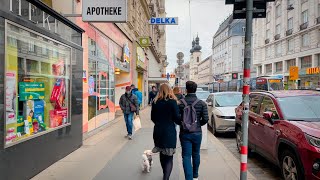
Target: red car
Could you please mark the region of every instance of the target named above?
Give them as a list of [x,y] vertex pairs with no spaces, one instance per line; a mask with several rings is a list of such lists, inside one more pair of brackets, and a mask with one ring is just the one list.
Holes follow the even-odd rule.
[[[280,167],[282,173],[285,180],[300,180],[304,179],[309,180],[316,179],[320,179],[320,92],[307,90],[289,90],[287,91],[255,92],[250,94],[249,131],[248,129],[249,151],[253,150]],[[242,141],[242,134],[241,130],[242,118],[242,111],[243,109],[242,104],[236,108],[236,138],[238,149],[240,148]]]

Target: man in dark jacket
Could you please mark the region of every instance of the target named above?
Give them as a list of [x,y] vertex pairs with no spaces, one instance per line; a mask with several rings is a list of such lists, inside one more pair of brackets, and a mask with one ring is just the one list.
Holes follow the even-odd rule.
[[[182,127],[184,126],[180,126],[180,140],[182,148],[182,155],[184,171],[186,180],[198,179],[198,173],[200,162],[200,150],[202,138],[202,133],[201,126],[205,125],[208,121],[208,111],[206,103],[201,100],[195,104],[194,107],[196,111],[197,116],[197,120],[198,126],[196,132],[189,132]],[[188,105],[191,105],[198,99],[196,95],[197,85],[194,81],[187,81],[186,86],[187,94],[184,99]],[[185,106],[182,102],[179,106],[181,114],[183,118],[183,110]],[[192,163],[191,161],[192,158]]]
[[156,86],[152,86],[152,91],[149,92],[149,99],[148,104],[151,105],[153,101],[157,94],[157,90]]
[[[136,96],[136,95],[133,94],[132,95],[130,86],[128,86],[127,85],[125,94],[122,95],[119,101],[119,105],[120,105],[122,112],[123,110],[124,118],[126,123],[127,133],[128,133],[126,137],[130,139],[131,141],[132,137],[133,121],[134,112],[135,113],[136,113],[138,117],[139,113],[139,107],[138,100]],[[132,108],[133,105],[135,108],[135,110],[133,109]]]

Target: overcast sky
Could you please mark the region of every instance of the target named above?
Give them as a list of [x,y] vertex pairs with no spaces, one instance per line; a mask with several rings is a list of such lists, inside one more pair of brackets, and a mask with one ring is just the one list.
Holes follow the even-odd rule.
[[211,50],[213,36],[217,30],[219,26],[232,12],[233,5],[225,5],[225,0],[191,0],[191,37],[190,34],[190,29],[189,6],[189,0],[166,0],[166,7],[167,17],[179,17],[179,25],[167,26],[166,31],[167,39],[166,46],[169,64],[169,67],[167,68],[167,72],[172,72],[177,65],[176,60],[176,54],[180,51],[184,53],[185,57],[184,58],[185,62],[189,61],[192,38],[199,34],[200,42],[201,47],[202,45],[202,60],[209,56],[212,53]]

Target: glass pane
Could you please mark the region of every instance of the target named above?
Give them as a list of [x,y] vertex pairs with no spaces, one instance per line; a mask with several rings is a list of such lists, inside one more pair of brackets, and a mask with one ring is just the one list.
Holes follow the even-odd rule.
[[[7,38],[6,71],[5,77],[6,83],[6,134],[5,141],[7,146],[23,139],[27,139],[36,134],[42,134],[51,129],[70,123],[68,114],[69,108],[69,91],[70,59],[71,49],[61,44],[55,42],[47,43],[51,40],[14,25],[8,24],[7,33]],[[40,47],[49,47],[56,50],[56,55],[60,59],[42,56]]]

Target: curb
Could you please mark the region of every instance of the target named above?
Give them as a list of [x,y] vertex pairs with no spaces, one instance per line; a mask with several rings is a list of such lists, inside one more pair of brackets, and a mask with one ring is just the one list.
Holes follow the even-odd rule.
[[[210,140],[215,146],[217,150],[220,154],[223,159],[224,159],[226,163],[233,171],[240,180],[240,160],[235,157],[218,139],[211,133],[208,133],[208,140]],[[256,179],[248,170],[247,173],[248,180],[256,180]]]

